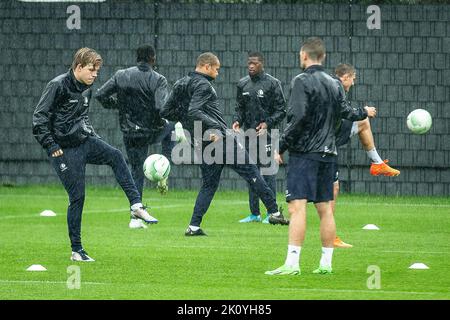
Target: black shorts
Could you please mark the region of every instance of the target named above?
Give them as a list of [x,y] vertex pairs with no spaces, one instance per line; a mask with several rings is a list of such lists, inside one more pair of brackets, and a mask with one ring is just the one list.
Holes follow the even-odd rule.
[[348,120],[343,119],[341,122],[341,125],[338,132],[336,136],[336,147],[338,147],[342,146],[346,144],[350,141],[351,136],[351,132],[353,124],[353,122]]
[[333,187],[336,170],[336,156],[328,156],[321,159],[319,154],[315,154],[316,158],[310,154],[302,155],[296,155],[290,154],[289,161],[287,168],[287,180],[286,201],[306,199],[307,201],[316,203],[330,201],[334,199],[333,194]]

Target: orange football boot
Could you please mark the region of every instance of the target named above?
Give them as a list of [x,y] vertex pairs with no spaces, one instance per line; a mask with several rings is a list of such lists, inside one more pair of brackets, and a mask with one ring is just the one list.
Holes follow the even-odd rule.
[[336,237],[334,241],[334,247],[337,248],[352,248],[353,246],[354,245],[348,244],[344,242],[337,236]]
[[388,165],[387,164],[389,160],[384,160],[384,162],[379,164],[372,163],[370,169],[370,174],[374,176],[384,175],[385,176],[398,176],[400,173],[400,171],[392,168]]

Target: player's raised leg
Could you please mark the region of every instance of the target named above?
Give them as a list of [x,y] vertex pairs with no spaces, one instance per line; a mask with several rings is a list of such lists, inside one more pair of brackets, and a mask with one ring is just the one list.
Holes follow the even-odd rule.
[[362,144],[365,151],[372,162],[370,169],[370,174],[376,176],[380,175],[389,176],[398,176],[400,173],[400,171],[392,168],[387,164],[388,160],[382,160],[378,153],[376,149],[369,119],[367,118],[364,120],[357,122],[358,128],[358,132],[359,138]]
[[97,138],[89,138],[87,147],[89,148],[87,159],[87,163],[101,165],[109,165],[113,171],[116,179],[129,200],[130,204],[131,215],[136,218],[142,219],[144,222],[152,224],[158,223],[158,220],[149,214],[141,202],[141,196],[135,184],[130,171],[123,155],[118,149],[111,146],[102,140]]

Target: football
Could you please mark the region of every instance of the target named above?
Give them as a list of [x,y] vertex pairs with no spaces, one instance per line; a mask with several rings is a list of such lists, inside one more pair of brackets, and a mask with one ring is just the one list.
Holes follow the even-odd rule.
[[423,109],[415,109],[408,115],[407,120],[407,127],[415,134],[423,134],[429,131],[432,125],[432,118],[429,112]]
[[167,178],[169,175],[171,169],[169,160],[163,155],[159,154],[151,154],[144,162],[143,167],[144,175],[151,181],[157,182]]

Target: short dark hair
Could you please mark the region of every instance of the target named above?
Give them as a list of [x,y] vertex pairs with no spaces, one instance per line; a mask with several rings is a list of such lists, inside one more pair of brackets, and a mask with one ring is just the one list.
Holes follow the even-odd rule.
[[217,56],[210,52],[206,52],[199,55],[196,62],[196,66],[203,66],[207,64],[214,65],[218,64],[219,62],[219,60]]
[[335,74],[339,77],[341,77],[347,74],[351,75],[355,75],[356,74],[356,70],[355,69],[351,64],[342,63],[335,67]]
[[255,51],[251,52],[248,53],[248,58],[255,57],[257,57],[260,62],[264,63],[264,57],[262,53]]
[[154,63],[156,54],[155,50],[153,46],[148,44],[144,44],[146,45],[142,45],[138,48],[136,52],[137,56],[137,62],[147,62]]
[[95,67],[100,67],[103,61],[101,56],[94,50],[90,48],[84,47],[85,48],[80,48],[74,55],[72,65],[71,67],[74,71],[80,63],[81,67],[85,67],[86,65],[91,64]]
[[309,37],[303,44],[301,48],[301,51],[305,52],[309,57],[312,60],[321,62],[325,57],[325,51],[326,53],[325,46],[323,40],[317,37]]

